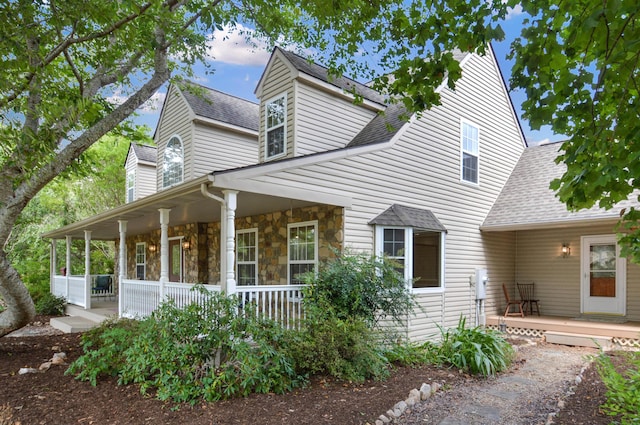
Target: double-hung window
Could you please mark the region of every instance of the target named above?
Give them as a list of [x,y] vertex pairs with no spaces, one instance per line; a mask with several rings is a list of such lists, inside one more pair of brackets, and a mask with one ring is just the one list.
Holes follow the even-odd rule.
[[266,103],[265,114],[265,123],[266,141],[265,145],[266,153],[266,159],[270,159],[276,157],[284,155],[286,147],[286,108],[287,98],[286,93],[272,99]]
[[376,254],[382,255],[396,263],[398,270],[407,282],[411,282],[414,290],[425,290],[443,288],[444,261],[443,260],[445,232],[437,231],[430,231],[407,227],[376,226]]
[[479,127],[465,121],[461,121],[461,179],[466,182],[477,184],[479,183]]
[[300,277],[304,273],[317,271],[318,245],[318,240],[317,221],[311,222],[296,223],[288,225],[288,265],[289,271],[288,278],[289,284],[300,284],[304,283]]
[[242,286],[249,285],[257,285],[257,271],[258,267],[257,244],[258,240],[257,236],[258,232],[257,229],[237,230],[236,237],[236,269],[237,283]]
[[145,280],[146,272],[146,243],[136,243],[136,278],[140,280]]
[[182,141],[179,136],[176,135],[171,137],[166,146],[164,151],[163,162],[163,188],[167,188],[182,182],[183,181],[184,161],[184,154]]

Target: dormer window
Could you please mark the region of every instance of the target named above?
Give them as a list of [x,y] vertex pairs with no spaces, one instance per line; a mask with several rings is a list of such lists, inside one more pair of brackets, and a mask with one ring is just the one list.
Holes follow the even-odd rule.
[[281,156],[285,154],[286,134],[286,93],[272,99],[266,103],[265,113],[266,149],[266,159],[270,159],[276,157]]
[[167,188],[182,182],[183,180],[183,166],[184,162],[183,147],[180,137],[176,135],[177,136],[172,136],[167,145],[164,152],[163,171],[163,188]]
[[132,202],[135,200],[135,171],[130,171],[127,173],[126,182],[126,190],[127,188],[126,197],[126,201],[127,203]]

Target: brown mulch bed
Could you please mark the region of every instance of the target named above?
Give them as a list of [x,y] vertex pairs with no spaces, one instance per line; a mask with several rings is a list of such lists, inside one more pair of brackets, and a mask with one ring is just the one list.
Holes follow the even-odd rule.
[[[65,351],[70,362],[81,354],[80,336],[76,334],[0,338],[0,424],[152,424],[175,424],[179,423],[200,424],[359,424],[374,423],[376,419],[399,401],[405,399],[412,388],[419,388],[422,383],[440,382],[445,389],[465,385],[469,377],[449,370],[431,366],[415,368],[396,368],[389,379],[383,382],[370,381],[363,384],[349,384],[325,378],[315,378],[307,387],[284,395],[260,394],[220,402],[178,406],[142,396],[136,386],[118,386],[115,379],[102,380],[96,387],[63,374],[67,366],[53,366],[47,372],[19,375],[18,370],[23,367],[37,368],[57,351]],[[557,424],[608,424],[611,419],[599,411],[598,407],[604,400],[605,389],[594,369],[590,367],[573,395],[566,400],[566,406],[553,422]]]

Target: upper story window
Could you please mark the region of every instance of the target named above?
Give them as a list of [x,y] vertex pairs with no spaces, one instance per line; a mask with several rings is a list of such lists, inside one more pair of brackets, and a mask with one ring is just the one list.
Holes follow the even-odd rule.
[[477,184],[479,183],[479,127],[464,121],[461,121],[461,179],[466,182]]
[[289,273],[288,278],[289,284],[300,284],[305,283],[301,280],[300,275],[317,270],[318,244],[317,220],[312,222],[295,223],[288,225],[288,251]]
[[127,173],[126,182],[126,201],[127,203],[132,202],[135,200],[135,171],[130,171]]
[[265,112],[265,127],[266,141],[265,145],[266,153],[266,159],[277,157],[285,154],[286,136],[286,106],[287,98],[285,94],[272,99],[266,103]]
[[179,136],[176,135],[171,137],[167,144],[164,151],[163,164],[163,189],[177,184],[183,182],[184,155],[182,142]]
[[412,289],[417,290],[439,289],[443,287],[444,259],[443,252],[445,232],[424,230],[408,227],[394,227],[376,226],[376,251],[378,255],[382,255],[397,262],[398,270],[407,282],[412,282]]
[[257,285],[257,280],[258,260],[257,249],[258,233],[257,229],[250,229],[246,230],[239,230],[236,234],[236,273],[238,285]]

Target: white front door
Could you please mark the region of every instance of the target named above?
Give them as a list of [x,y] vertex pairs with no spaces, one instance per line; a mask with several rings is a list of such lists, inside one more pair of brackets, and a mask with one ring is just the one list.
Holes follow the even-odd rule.
[[581,312],[585,314],[603,314],[626,315],[626,259],[620,257],[620,250],[617,244],[615,235],[601,235],[599,236],[583,236],[581,240],[581,269],[582,273],[581,286],[582,299],[581,306]]

